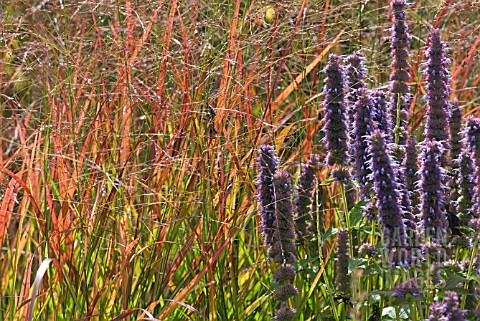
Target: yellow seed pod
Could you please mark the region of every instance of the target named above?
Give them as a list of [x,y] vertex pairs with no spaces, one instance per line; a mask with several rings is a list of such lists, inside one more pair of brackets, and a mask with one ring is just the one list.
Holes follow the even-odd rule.
[[276,15],[276,11],[274,6],[273,5],[269,5],[265,7],[265,13],[264,18],[265,22],[270,23],[272,23],[274,20]]

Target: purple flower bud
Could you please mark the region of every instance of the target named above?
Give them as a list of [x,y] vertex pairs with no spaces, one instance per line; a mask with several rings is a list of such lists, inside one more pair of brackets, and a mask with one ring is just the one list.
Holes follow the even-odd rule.
[[273,276],[275,281],[278,282],[289,281],[293,279],[296,275],[296,273],[294,269],[291,265],[283,265],[285,266],[281,266],[276,269]]
[[440,33],[438,29],[432,29],[429,38],[430,42],[429,47],[426,53],[428,60],[426,64],[426,71],[427,93],[426,97],[427,103],[427,109],[425,131],[426,139],[433,141],[434,140],[441,142],[446,151],[448,148],[447,142],[449,139],[449,133],[448,129],[450,116],[449,111],[448,95],[450,90],[448,86],[450,74],[446,68],[448,61],[445,57],[446,45],[440,40]]
[[347,133],[345,105],[344,84],[343,70],[339,63],[340,58],[334,54],[329,55],[329,61],[324,71],[327,76],[325,80],[324,92],[325,98],[324,104],[325,112],[325,130],[326,146],[328,151],[327,160],[328,165],[345,165],[347,161]]
[[296,287],[289,283],[280,286],[275,289],[274,294],[277,301],[284,302],[288,300],[291,297],[298,295],[298,291]]
[[441,163],[441,158],[444,152],[441,143],[437,141],[432,141],[426,140],[424,150],[421,156],[422,161],[421,174],[421,184],[420,188],[421,196],[421,211],[424,237],[427,238],[433,237],[436,242],[440,242],[446,234],[446,230],[448,226],[445,210],[445,188],[444,184],[445,178],[445,173]]
[[283,307],[277,310],[276,309],[275,317],[275,321],[288,321],[293,320],[294,316],[295,316],[296,310],[292,308],[287,307]]
[[[400,204],[401,195],[397,184],[395,172],[396,172],[395,164],[392,163],[390,155],[386,145],[384,136],[377,130],[371,135],[370,149],[372,157],[371,167],[375,193],[377,198],[378,215],[382,230],[382,236],[386,249],[390,250],[394,248],[404,248],[407,246],[406,239],[405,225],[403,219],[403,213]],[[396,264],[401,262],[392,262]]]
[[399,298],[406,298],[408,294],[414,297],[421,297],[422,293],[415,279],[411,278],[410,280],[404,283],[399,284],[396,288],[394,293],[393,296]]
[[369,243],[364,243],[359,247],[358,252],[361,256],[373,256],[377,254],[378,253],[374,245],[373,245]]
[[297,193],[294,201],[296,210],[295,226],[298,238],[303,239],[309,236],[309,231],[311,230],[310,225],[312,221],[312,214],[311,209],[313,193],[316,181],[316,167],[319,161],[318,155],[314,155],[312,154],[307,164],[302,164],[302,170],[299,179],[299,183],[297,187]]
[[349,238],[348,231],[344,230],[340,230],[338,233],[337,246],[337,256],[336,273],[335,282],[337,285],[336,290],[340,292],[349,292],[351,280],[348,274],[348,270],[350,255],[349,250],[350,252]]
[[259,168],[259,172],[257,180],[258,191],[257,194],[260,205],[260,211],[262,218],[262,233],[265,239],[265,245],[272,245],[272,238],[274,230],[274,195],[273,178],[276,172],[278,159],[275,155],[275,151],[273,147],[268,145],[262,145],[259,150],[259,155],[257,159],[257,164]]

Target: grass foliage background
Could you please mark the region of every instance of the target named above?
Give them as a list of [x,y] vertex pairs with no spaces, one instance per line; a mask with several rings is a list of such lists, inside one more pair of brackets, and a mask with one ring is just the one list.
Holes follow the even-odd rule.
[[[274,144],[283,163],[293,174],[312,152],[324,153],[321,142],[323,69],[329,53],[346,55],[360,49],[367,59],[369,88],[386,88],[390,71],[390,45],[388,37],[391,20],[389,1],[254,1],[187,0],[121,1],[52,1],[0,0],[0,245],[0,320],[30,320],[28,308],[33,307],[31,320],[146,320],[153,317],[163,320],[270,320],[276,307],[272,294],[272,276],[260,232],[255,187],[257,148],[264,143]],[[442,29],[442,39],[449,44],[454,93],[467,114],[478,114],[480,70],[480,2],[470,0],[454,1],[423,0],[411,2],[407,19],[412,37],[411,48],[411,84],[415,102],[409,130],[421,130],[424,111],[424,77],[421,71],[428,32],[432,26]],[[334,237],[317,247],[318,256],[304,262],[296,282],[301,294],[292,305],[302,308],[296,320],[314,320],[332,304],[331,287],[320,285],[333,278]],[[273,5],[277,14],[271,22],[264,21],[267,5]],[[44,259],[53,258],[44,275],[35,278]],[[326,211],[326,223],[335,226],[333,211]],[[39,288],[35,301],[31,300],[35,286]]]

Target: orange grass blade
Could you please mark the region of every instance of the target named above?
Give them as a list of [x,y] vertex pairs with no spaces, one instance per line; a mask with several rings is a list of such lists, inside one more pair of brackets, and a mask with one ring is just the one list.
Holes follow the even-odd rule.
[[282,91],[273,102],[271,108],[272,112],[276,110],[280,105],[298,86],[303,80],[317,65],[330,50],[333,46],[337,44],[346,29],[342,29],[339,33],[325,48],[307,67],[304,72],[298,75],[293,82]]

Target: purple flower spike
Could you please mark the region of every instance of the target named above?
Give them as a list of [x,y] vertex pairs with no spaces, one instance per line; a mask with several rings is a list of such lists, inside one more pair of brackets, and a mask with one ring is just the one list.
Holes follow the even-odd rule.
[[[445,56],[446,47],[440,38],[440,33],[438,29],[432,29],[429,40],[430,40],[429,47],[426,53],[428,60],[426,64],[426,71],[427,93],[426,97],[427,105],[426,123],[425,130],[426,139],[433,141],[434,140],[442,142],[444,150],[448,150],[447,142],[449,139],[448,122],[450,118],[448,96],[450,91],[448,84],[450,81],[450,75],[447,68],[450,62]],[[445,165],[444,160],[441,164]]]
[[273,245],[270,250],[269,254],[277,264],[291,264],[296,261],[294,241],[295,237],[291,196],[291,183],[289,175],[286,171],[280,171],[275,174],[273,182],[275,194],[274,221]]
[[297,194],[295,198],[295,205],[296,211],[295,226],[298,238],[301,239],[308,237],[311,230],[310,225],[313,219],[312,216],[312,203],[313,193],[316,181],[316,167],[319,161],[318,155],[312,154],[307,164],[302,164],[302,170],[299,179],[299,183],[297,189]]
[[327,76],[325,80],[324,92],[325,98],[324,104],[325,112],[325,130],[326,146],[328,151],[327,160],[327,165],[345,165],[347,162],[347,135],[346,116],[344,86],[344,81],[343,70],[339,63],[340,59],[338,55],[332,54],[329,57],[329,61],[324,71]]
[[466,321],[464,314],[465,311],[461,310],[459,307],[458,297],[456,293],[452,291],[448,291],[447,290],[443,305],[439,302],[435,302],[431,305],[430,309],[431,313],[430,314],[429,321]]
[[460,226],[467,226],[468,222],[472,217],[473,200],[474,194],[475,182],[474,167],[471,155],[469,149],[464,147],[460,155],[459,164],[458,182],[459,190],[459,197],[457,201],[457,210],[459,213],[460,222]]
[[348,274],[348,268],[349,264],[350,254],[349,235],[347,230],[341,230],[338,232],[337,247],[337,256],[336,275],[335,282],[337,285],[336,290],[340,292],[348,293],[349,292],[351,280]]
[[[403,212],[400,206],[401,195],[397,183],[395,174],[396,170],[395,166],[387,149],[384,136],[377,130],[371,135],[370,149],[372,157],[371,166],[374,185],[374,189],[377,199],[378,215],[382,230],[382,237],[384,241],[385,247],[389,251],[395,248],[403,248],[407,247],[406,240],[405,224],[403,218]],[[394,263],[403,263],[401,262],[391,262]]]
[[375,129],[379,129],[381,133],[385,135],[387,142],[391,142],[391,137],[392,125],[389,119],[388,115],[386,99],[386,94],[381,90],[372,90],[371,94],[374,105],[373,104],[374,109],[372,117]]
[[417,146],[417,142],[414,136],[409,136],[407,140],[405,151],[406,155],[405,160],[403,164],[405,176],[405,187],[408,192],[411,201],[411,205],[415,213],[420,202],[419,199],[420,196],[417,187],[420,180],[418,175],[419,167],[417,163],[418,157]]
[[[355,134],[354,130],[355,112],[356,108],[355,105],[358,100],[359,96],[357,92],[360,88],[365,88],[366,86],[364,80],[366,73],[366,69],[364,65],[365,59],[361,54],[359,50],[350,55],[346,59],[346,82],[348,89],[346,96],[346,100],[348,105],[348,111],[347,116],[349,139],[351,145],[355,144]],[[353,153],[352,148],[349,148],[350,156],[353,157]]]
[[257,164],[259,168],[259,172],[257,180],[258,190],[258,199],[260,203],[260,211],[262,218],[262,233],[265,239],[265,245],[271,245],[274,228],[273,224],[274,222],[274,197],[273,178],[276,172],[278,159],[275,155],[275,151],[273,147],[268,145],[262,145],[259,150],[259,155],[257,159]]
[[471,117],[467,119],[466,126],[466,135],[468,146],[472,156],[474,165],[474,182],[475,184],[473,198],[473,216],[480,217],[480,118],[475,118]]
[[424,150],[421,156],[422,161],[421,174],[421,184],[420,188],[421,196],[421,211],[424,236],[428,240],[431,236],[435,242],[440,242],[446,234],[448,224],[445,211],[445,187],[443,182],[445,181],[445,173],[441,163],[441,159],[444,152],[441,143],[437,141],[427,141],[425,143]]
[[369,141],[368,139],[373,131],[372,116],[373,102],[367,89],[362,88],[357,91],[358,100],[355,106],[355,118],[353,135],[355,138],[353,153],[354,163],[354,176],[360,185],[360,197],[365,200],[369,199],[370,189],[371,183],[369,177],[371,171],[367,164],[370,162]]
[[[409,69],[410,71],[410,64],[408,60],[409,56],[408,50],[410,39],[408,32],[408,27],[405,20],[406,16],[405,9],[407,5],[405,0],[394,0],[390,3],[393,10],[393,26],[391,29],[391,48],[392,50],[391,55],[393,58],[391,65],[392,71],[390,78],[390,92],[392,94],[389,107],[391,121],[395,134],[399,136],[399,145],[404,145],[406,139],[403,136],[408,115],[408,105],[410,88],[407,84],[410,78]],[[397,123],[397,110],[399,109],[400,120]]]
[[[449,124],[450,134],[450,159],[452,160],[457,159],[461,152],[462,147],[461,125],[462,117],[463,115],[461,110],[456,99],[455,99],[450,103],[451,109],[451,116]],[[456,165],[451,164],[455,167]]]

